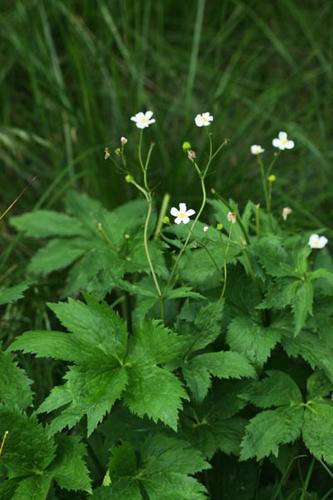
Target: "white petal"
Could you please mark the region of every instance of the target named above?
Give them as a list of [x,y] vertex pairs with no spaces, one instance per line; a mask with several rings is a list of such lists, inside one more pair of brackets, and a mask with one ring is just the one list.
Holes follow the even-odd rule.
[[186,224],[190,222],[190,218],[188,217],[184,217],[182,220],[183,223]]
[[210,113],[209,112],[206,112],[202,113],[202,116],[207,119],[209,119],[210,115]]
[[186,214],[187,208],[187,207],[185,203],[179,203],[179,211],[181,212],[185,212]]
[[327,238],[325,236],[321,236],[319,239],[319,243],[318,248],[324,248],[328,242]]
[[286,146],[285,144],[286,149],[293,149],[295,144],[294,145],[294,141],[290,140],[286,143]]
[[134,116],[133,116],[129,119],[132,121],[137,122],[137,120],[138,120],[136,115]]
[[143,122],[139,121],[137,123],[136,121],[136,126],[141,129],[147,128],[148,126],[149,125]]
[[148,111],[145,113],[145,117],[149,119],[148,120],[153,116],[153,112],[152,111]]
[[195,214],[195,210],[191,209],[190,209],[186,211],[186,216],[189,217],[190,217]]
[[148,122],[149,125],[154,123],[157,121],[154,119],[150,119]]
[[202,127],[203,125],[202,119],[201,115],[197,115],[195,118],[195,123],[198,127]]
[[287,138],[287,133],[283,131],[279,132],[278,136],[280,140],[286,140]]
[[170,214],[175,217],[177,217],[179,213],[179,210],[177,208],[173,207],[172,207],[170,211]]
[[281,145],[281,143],[279,139],[278,138],[274,138],[276,139],[273,139],[272,143],[274,147],[276,147],[280,149]]
[[183,219],[178,217],[177,217],[174,222],[177,224],[180,224],[181,223]]

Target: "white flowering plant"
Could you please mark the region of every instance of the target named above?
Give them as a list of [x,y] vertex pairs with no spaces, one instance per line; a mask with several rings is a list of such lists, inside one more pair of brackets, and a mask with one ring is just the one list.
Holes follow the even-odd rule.
[[[130,168],[134,158],[128,158],[127,144],[135,140],[135,134],[127,131],[115,153],[127,183],[139,197],[109,212],[88,195],[69,191],[65,201],[65,212],[38,210],[11,218],[10,223],[23,237],[46,240],[27,265],[27,277],[38,288],[45,276],[61,275],[60,301],[50,303],[46,321],[38,330],[24,332],[5,346],[0,358],[0,414],[1,498],[42,498],[68,490],[82,498],[126,500],[195,499],[215,498],[221,466],[232,469],[235,498],[256,498],[258,485],[242,481],[244,473],[257,475],[262,466],[268,469],[271,482],[261,489],[277,499],[288,493],[287,476],[295,485],[308,469],[325,474],[333,464],[333,329],[332,325],[333,262],[323,228],[312,228],[321,234],[290,231],[291,207],[272,208],[272,186],[276,179],[272,172],[278,153],[266,168],[263,159],[270,152],[256,144],[249,149],[258,162],[265,204],[250,201],[242,208],[207,184],[210,167],[228,144],[224,139],[215,146],[212,115],[206,112],[195,117],[195,126],[211,128],[192,133],[207,133],[207,153],[196,151],[187,140],[182,150],[201,187],[200,202],[184,193],[183,200],[155,197],[149,178],[153,163],[153,144],[148,144],[145,129],[156,122],[151,111],[138,113],[130,119],[139,128],[137,170]],[[38,379],[33,385],[23,370],[25,355],[48,359],[58,374],[49,393],[34,400],[33,391],[38,392]],[[291,142],[282,131],[272,144],[280,149],[292,149]]]

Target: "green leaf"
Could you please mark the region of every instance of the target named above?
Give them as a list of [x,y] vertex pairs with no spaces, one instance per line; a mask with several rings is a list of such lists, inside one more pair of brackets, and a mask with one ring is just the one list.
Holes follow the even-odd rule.
[[54,441],[47,432],[37,421],[34,417],[28,417],[17,412],[2,408],[0,410],[0,437],[8,430],[8,436],[5,445],[4,455],[5,459],[4,465],[9,478],[13,478],[33,474],[41,474],[51,463],[55,457],[56,447]]
[[32,382],[26,375],[24,371],[18,367],[9,353],[0,352],[0,402],[8,407],[24,409],[31,405],[33,396],[30,386]]
[[77,337],[81,340],[99,347],[106,353],[112,354],[117,353],[119,357],[123,356],[126,350],[127,344],[127,330],[125,322],[107,304],[99,303],[91,298],[89,305],[82,302],[69,299],[67,303],[48,304],[63,325]]
[[299,333],[304,326],[309,313],[312,316],[313,294],[313,284],[309,281],[305,281],[303,282],[299,282],[293,302],[293,308],[295,319],[295,330],[294,332],[295,336]]
[[332,401],[311,401],[306,409],[304,413],[303,438],[305,444],[310,451],[317,459],[326,461],[329,465],[333,465],[333,405]]
[[302,400],[302,395],[297,385],[290,376],[283,372],[275,370],[266,371],[267,377],[260,381],[254,382],[248,385],[245,392],[241,394],[241,397],[257,406],[261,408],[269,408],[273,406],[278,406],[287,405],[291,403],[300,403]]
[[294,338],[291,336],[287,336],[283,337],[282,342],[283,347],[289,356],[294,357],[300,356],[308,362],[312,368],[319,368],[323,370],[332,383],[333,381],[333,365],[332,367],[333,350],[332,345],[325,339],[318,336],[318,334],[314,334],[307,331],[303,331],[302,334]]
[[22,232],[26,235],[36,238],[54,236],[76,236],[85,234],[83,227],[77,219],[68,215],[48,210],[39,210],[10,218],[10,224],[15,227],[17,231]]
[[256,373],[246,357],[239,353],[230,351],[226,352],[219,352],[202,354],[191,359],[183,371],[186,380],[197,401],[202,401],[206,396],[211,384],[210,375],[220,378],[232,378],[255,377]]
[[235,318],[228,326],[227,341],[231,349],[232,350],[244,354],[254,365],[262,366],[268,359],[272,350],[281,338],[281,330],[273,326],[268,327],[264,327],[255,322],[248,317],[240,317]]
[[86,449],[77,436],[59,436],[58,443],[57,460],[52,466],[53,477],[61,488],[76,491],[81,490],[90,493],[91,491],[91,482],[88,469],[83,457],[86,455]]
[[26,499],[35,500],[42,500],[46,499],[51,485],[52,477],[48,474],[41,475],[35,475],[22,480],[20,482],[11,500],[28,500]]
[[258,461],[271,454],[277,457],[279,446],[283,444],[294,442],[300,435],[303,419],[303,408],[299,407],[280,407],[276,409],[264,411],[252,418],[246,428],[244,437],[242,441],[240,459],[245,460],[256,457]]
[[127,371],[122,367],[112,367],[111,361],[108,366],[107,360],[103,359],[99,360],[96,358],[94,367],[91,359],[89,366],[79,367],[73,367],[65,374],[66,384],[60,388],[54,388],[50,394],[38,409],[38,413],[49,412],[59,408],[66,404],[70,403],[62,412],[62,413],[53,419],[50,425],[50,430],[54,433],[62,429],[67,426],[72,428],[85,414],[87,417],[87,424],[88,436],[92,433],[107,412],[109,412],[115,402],[121,395],[127,384]]
[[333,383],[327,377],[323,371],[318,370],[311,374],[307,381],[307,391],[309,399],[319,398],[328,396],[331,391],[332,393],[333,387]]
[[48,242],[44,247],[38,250],[31,260],[28,266],[28,271],[35,274],[48,274],[52,272],[66,267],[73,263],[77,259],[84,254],[85,250],[82,246],[80,248],[80,242],[75,240],[53,239]]
[[283,241],[280,237],[273,235],[269,235],[254,241],[251,245],[251,250],[255,255],[259,257],[260,262],[265,269],[267,273],[273,276],[278,277],[288,276],[288,273],[283,265],[288,263],[288,256],[286,251],[283,247]]
[[94,490],[93,496],[93,500],[109,500],[113,499],[118,500],[144,500],[140,492],[138,484],[132,480],[125,478],[121,478],[113,482],[111,486],[105,487],[103,486]]
[[24,281],[14,286],[0,290],[0,305],[2,305],[10,303],[15,301],[23,297],[24,296],[24,292],[29,288],[30,284],[30,282]]
[[16,338],[10,346],[8,350],[11,351],[21,350],[25,353],[30,353],[34,354],[38,357],[49,357],[54,359],[58,359],[66,361],[80,361],[88,358],[92,356],[94,352],[98,352],[98,348],[92,347],[90,343],[74,338],[73,334],[51,331],[29,331]]
[[131,411],[141,417],[148,415],[154,422],[161,421],[176,431],[178,420],[178,413],[182,406],[182,399],[189,399],[183,387],[177,377],[168,370],[152,365],[129,368],[129,381],[128,388],[123,397],[125,402]]

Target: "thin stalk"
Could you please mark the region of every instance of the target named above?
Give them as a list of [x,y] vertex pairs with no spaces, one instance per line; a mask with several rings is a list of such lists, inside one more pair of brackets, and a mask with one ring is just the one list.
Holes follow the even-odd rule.
[[154,234],[153,239],[157,239],[161,231],[163,225],[163,221],[165,214],[166,214],[170,199],[170,195],[166,192],[163,198],[159,215],[158,220]]
[[265,200],[267,212],[270,213],[269,206],[269,202],[267,186],[267,182],[265,172],[264,165],[261,158],[260,159],[260,155],[258,155],[257,158],[260,170],[261,175],[262,185],[264,193]]
[[171,272],[165,288],[167,289],[170,285],[177,269],[180,260],[187,247],[193,232],[194,228],[198,221],[203,211],[206,204],[207,198],[206,189],[203,175],[200,171],[196,163],[195,165],[200,177],[201,188],[202,192],[202,202],[198,212],[190,228],[189,232],[183,245],[177,257]]
[[303,485],[302,492],[300,499],[300,500],[304,500],[306,498],[306,494],[308,487],[312,474],[315,461],[315,458],[313,457],[309,466],[305,480]]

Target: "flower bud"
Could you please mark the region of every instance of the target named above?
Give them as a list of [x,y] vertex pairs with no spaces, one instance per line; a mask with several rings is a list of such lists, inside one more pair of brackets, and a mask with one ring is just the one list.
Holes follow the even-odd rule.
[[218,223],[216,227],[218,231],[222,231],[223,227],[223,224],[222,223]]
[[227,217],[227,219],[230,223],[235,224],[236,222],[237,214],[234,212],[228,212]]
[[189,160],[193,161],[196,157],[196,155],[195,151],[190,149],[190,150],[187,151],[187,155]]
[[186,152],[192,148],[190,147],[192,147],[190,142],[185,141],[182,146],[183,151]]
[[170,224],[170,220],[168,216],[164,216],[163,219],[163,224]]
[[105,147],[104,152],[104,158],[106,161],[109,157],[110,159],[111,152],[110,154],[110,149],[107,147]]
[[120,148],[116,148],[114,152],[117,156],[120,156],[121,154],[121,149]]
[[122,136],[120,139],[120,142],[122,146],[126,145],[128,141],[127,138]]
[[134,179],[132,175],[128,174],[125,176],[125,181],[128,183],[132,183]]
[[272,174],[273,175],[268,176],[268,180],[270,183],[274,183],[276,180],[276,176]]

